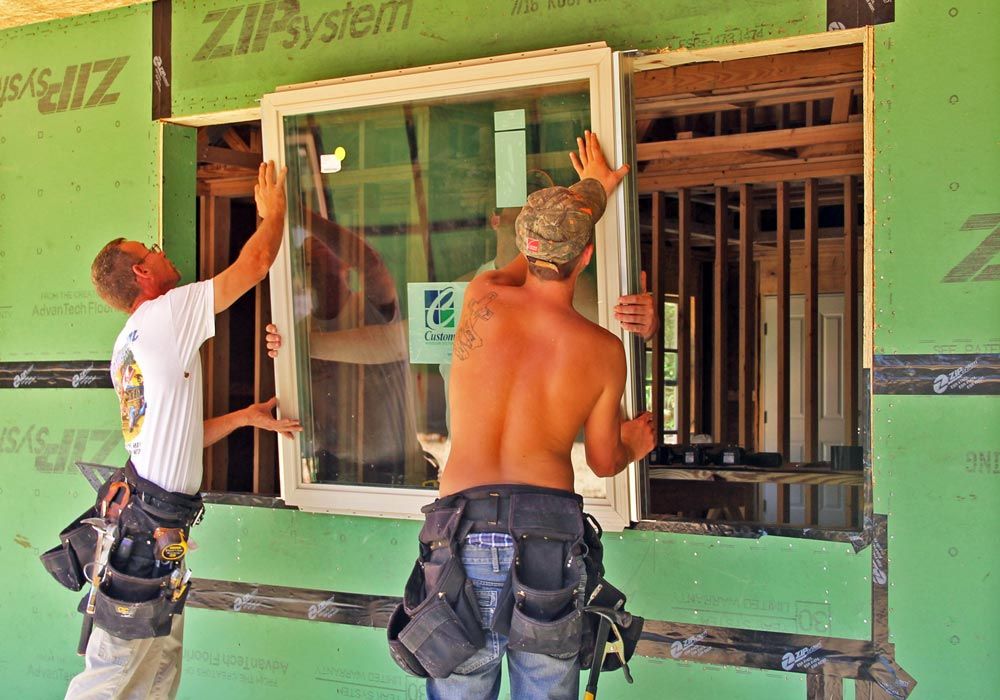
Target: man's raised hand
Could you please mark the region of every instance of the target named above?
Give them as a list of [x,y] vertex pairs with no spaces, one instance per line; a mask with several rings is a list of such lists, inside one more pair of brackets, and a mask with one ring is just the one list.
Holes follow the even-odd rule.
[[287,171],[287,167],[283,167],[278,171],[273,161],[265,161],[259,166],[257,183],[254,189],[254,196],[259,216],[263,219],[276,217],[283,218],[286,206],[285,183],[285,178]]
[[614,308],[615,317],[626,331],[638,334],[645,340],[651,339],[658,328],[659,324],[651,293],[647,292],[646,273],[641,270],[641,293],[621,296]]
[[569,156],[573,166],[581,180],[591,178],[598,180],[602,185],[606,194],[610,195],[629,171],[629,167],[626,163],[616,170],[611,170],[602,151],[597,135],[589,131],[585,131],[583,138],[577,137],[578,153],[570,153]]

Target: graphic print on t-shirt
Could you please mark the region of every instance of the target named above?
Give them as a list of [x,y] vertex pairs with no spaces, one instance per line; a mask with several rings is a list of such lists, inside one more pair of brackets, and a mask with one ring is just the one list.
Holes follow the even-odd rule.
[[142,371],[135,359],[130,347],[126,346],[115,360],[113,371],[113,382],[119,398],[123,437],[126,445],[136,439],[141,432],[146,409]]

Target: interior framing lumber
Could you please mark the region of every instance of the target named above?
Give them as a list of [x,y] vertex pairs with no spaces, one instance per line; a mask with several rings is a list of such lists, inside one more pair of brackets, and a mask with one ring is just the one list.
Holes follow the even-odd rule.
[[[228,198],[214,197],[202,197],[200,212],[200,229],[205,245],[200,246],[199,272],[202,279],[208,279],[219,273],[228,266],[231,220],[231,203]],[[216,317],[216,334],[204,344],[201,351],[205,370],[205,384],[208,389],[204,394],[204,411],[206,416],[223,415],[229,411],[229,367],[230,347],[228,309]],[[203,490],[222,491],[227,490],[227,443],[223,440],[206,448],[204,461]]]
[[713,268],[713,316],[714,322],[713,337],[712,388],[712,435],[715,442],[723,444],[727,441],[726,428],[727,423],[728,393],[726,365],[727,351],[726,315],[728,310],[727,292],[729,232],[730,223],[728,203],[728,189],[718,186],[715,191],[715,242]]
[[754,227],[751,220],[753,215],[752,196],[752,185],[744,184],[739,189],[740,220],[739,224],[738,293],[739,310],[738,369],[738,444],[749,449],[753,445],[754,429],[753,362],[756,333],[752,314],[755,295],[753,279],[753,249]]
[[844,399],[845,427],[844,445],[855,445],[858,441],[858,411],[859,399],[858,382],[850,379],[859,375],[859,334],[853,331],[858,327],[859,305],[858,301],[859,281],[858,248],[857,203],[858,185],[856,176],[846,176],[844,180],[844,228],[843,249],[844,271],[844,330],[843,374],[845,378]]
[[[665,237],[663,233],[666,210],[666,200],[663,192],[653,193],[652,206],[651,289],[654,302],[654,310],[661,314],[665,302],[663,271],[666,262]],[[664,369],[663,358],[665,341],[664,337],[665,331],[664,324],[662,323],[653,337],[651,379],[653,388],[651,406],[654,419],[654,426],[657,443],[663,440],[664,429],[664,391]]]
[[[253,430],[253,479],[252,486],[254,494],[276,494],[280,493],[277,475],[277,435],[274,431],[260,430]],[[254,386],[254,402],[263,402],[275,395],[275,382],[272,362],[263,351],[257,349],[254,353],[253,382]],[[254,347],[258,349],[265,347],[264,340],[266,324],[270,321],[270,288],[268,282],[261,282],[254,287]]]
[[[790,226],[789,184],[784,182],[778,182],[776,188],[777,226],[776,238],[777,272],[776,322],[777,376],[776,429],[778,450],[788,461],[790,454],[791,417],[790,386]],[[790,518],[789,489],[787,485],[777,485],[776,510],[779,523],[787,523]]]
[[690,238],[691,212],[690,191],[683,189],[678,194],[678,298],[676,324],[677,340],[677,370],[676,417],[677,439],[679,444],[687,444],[690,432],[692,407],[691,396],[691,354],[690,281],[692,269]]
[[[815,179],[806,179],[805,224],[806,231],[804,264],[807,282],[804,301],[803,333],[804,337],[803,368],[803,428],[804,444],[802,460],[806,462],[818,461],[819,439],[819,302],[818,283],[819,251],[817,230],[818,226],[818,209]],[[810,486],[804,489],[805,517],[806,524],[817,523],[818,499],[818,487]]]

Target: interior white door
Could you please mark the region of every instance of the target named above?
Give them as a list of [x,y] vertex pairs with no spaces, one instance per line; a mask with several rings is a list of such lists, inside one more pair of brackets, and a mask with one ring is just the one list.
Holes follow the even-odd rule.
[[[831,445],[843,444],[845,426],[844,403],[844,383],[842,354],[844,346],[843,294],[822,294],[819,299],[819,379],[818,396],[819,404],[818,455],[820,460],[830,460]],[[789,302],[790,386],[790,461],[802,461],[804,442],[803,371],[805,350],[803,336],[804,298],[800,295],[792,295]],[[777,323],[777,301],[775,296],[764,297],[763,323],[760,330],[764,346],[762,391],[765,411],[761,417],[765,451],[778,451],[777,436],[777,341],[775,328]],[[819,486],[818,525],[835,527],[847,525],[849,487],[835,486]],[[789,490],[789,523],[797,525],[805,524],[805,486],[792,485]],[[776,499],[778,486],[769,483],[762,488],[764,520],[775,523],[777,519]]]

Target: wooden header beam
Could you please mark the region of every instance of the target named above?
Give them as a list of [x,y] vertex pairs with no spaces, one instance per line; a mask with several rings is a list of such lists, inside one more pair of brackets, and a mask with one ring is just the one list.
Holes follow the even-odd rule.
[[799,51],[793,61],[782,55],[770,55],[719,62],[720,58],[710,61],[639,71],[634,77],[634,96],[636,100],[667,95],[706,94],[712,91],[745,87],[745,86],[806,79],[855,72],[862,63],[862,48],[859,44],[811,51]]

